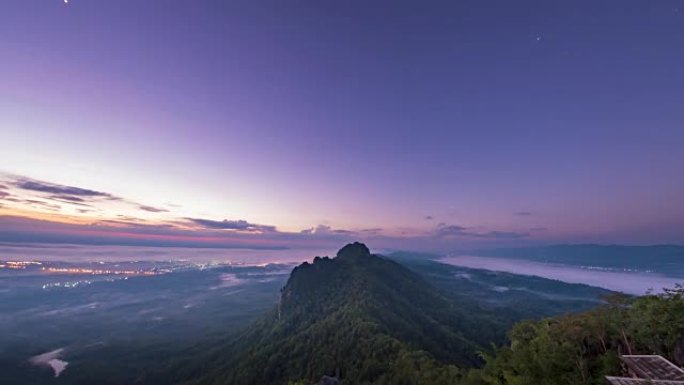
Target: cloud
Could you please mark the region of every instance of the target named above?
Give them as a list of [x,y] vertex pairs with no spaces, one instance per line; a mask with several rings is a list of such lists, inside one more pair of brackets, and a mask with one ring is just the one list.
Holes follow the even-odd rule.
[[118,218],[122,220],[132,221],[136,221],[139,219],[137,218],[132,216],[120,214],[118,214],[117,217]]
[[525,238],[529,237],[529,233],[512,232],[504,231],[491,231],[484,233],[476,233],[470,234],[470,236],[483,238],[500,239],[518,239]]
[[74,202],[76,203],[85,202],[85,200],[79,197],[70,195],[53,195],[49,197],[52,199],[63,201]]
[[300,233],[305,234],[318,234],[331,233],[331,227],[326,225],[318,225],[318,226],[307,229],[301,230]]
[[155,213],[164,212],[168,212],[169,210],[164,209],[151,206],[143,205],[138,205],[138,208],[142,210]]
[[374,247],[396,249],[453,250],[454,246],[479,245],[486,243],[506,244],[517,243],[526,238],[527,234],[501,231],[476,232],[471,228],[455,225],[444,225],[441,230],[442,236],[435,236],[436,232],[429,233],[410,231],[403,235],[383,234],[379,231],[394,231],[390,229],[371,228],[360,230],[335,229],[324,224],[298,232],[277,231],[274,226],[265,226],[273,231],[253,231],[259,226],[245,221],[218,221],[196,218],[202,225],[185,218],[177,221],[163,222],[145,221],[123,215],[114,219],[95,219],[88,223],[66,223],[0,214],[0,243],[42,244],[47,243],[93,245],[159,246],[168,247],[274,249],[317,248],[321,250],[334,250],[344,243],[357,240],[370,242]]
[[440,223],[437,230],[436,235],[437,237],[441,237],[458,236],[466,234],[467,228],[461,226],[455,225],[448,225]]
[[333,233],[339,234],[343,234],[348,235],[355,234],[355,232],[353,231],[341,229],[336,229],[338,230],[332,230]]
[[155,230],[166,229],[173,229],[177,228],[172,224],[166,223],[155,224],[157,223],[149,223],[133,217],[127,216],[120,216],[120,220],[115,219],[111,219],[101,220],[91,225],[92,226],[115,226],[118,228],[124,227],[130,229],[128,230],[135,229]]
[[209,229],[232,230],[240,231],[263,232],[273,232],[277,231],[275,226],[254,224],[248,222],[244,220],[226,220],[220,221],[197,218],[185,218],[189,221],[204,228]]
[[[366,232],[363,230],[358,231],[342,229],[335,229],[327,225],[320,225],[307,229],[301,230],[298,234],[304,237],[303,239],[324,241],[337,242],[347,242],[354,239],[362,238],[369,235],[374,235],[374,232]],[[374,230],[373,228],[368,230]]]
[[359,230],[359,233],[362,233],[370,235],[375,235],[383,231],[383,229],[381,228],[367,228],[369,229],[365,229]]
[[[102,191],[41,181],[25,177],[0,173],[0,200],[24,205],[27,212],[36,209],[56,211],[70,207],[81,214],[98,213],[98,217],[91,214],[89,223],[82,223],[89,218],[81,218],[78,225],[61,225],[36,222],[17,230],[4,225],[0,214],[0,237],[6,241],[17,241],[35,243],[48,242],[94,244],[182,246],[187,247],[245,247],[249,245],[256,247],[325,247],[355,240],[371,241],[376,247],[442,249],[451,249],[455,245],[491,243],[515,243],[530,236],[527,232],[504,231],[479,227],[468,227],[440,222],[430,214],[422,217],[422,224],[430,223],[433,230],[427,231],[423,228],[357,228],[351,229],[337,228],[327,225],[319,225],[297,232],[280,231],[276,226],[253,223],[243,219],[229,220],[217,220],[200,217],[175,217],[161,222],[143,220],[143,212],[173,212],[176,204],[162,201],[150,206]],[[117,213],[130,213],[138,218],[113,215]],[[534,235],[539,229],[525,229]],[[520,212],[515,215],[533,215],[528,212]]]
[[495,231],[479,232],[471,231],[465,227],[457,225],[448,225],[440,223],[435,234],[435,237],[440,238],[452,238],[456,237],[473,238],[502,239],[519,239],[529,237],[530,233],[524,233],[508,231]]
[[52,203],[37,199],[27,199],[19,198],[12,196],[8,193],[0,190],[0,200],[7,202],[11,202],[33,207],[39,206],[44,209],[47,209],[51,211],[57,211],[61,210],[61,206],[57,204]]
[[259,235],[247,234],[239,237],[227,236],[218,237],[205,232],[181,230],[166,226],[122,223],[105,223],[101,222],[87,225],[68,224],[20,217],[0,215],[0,243],[23,244],[31,245],[44,243],[90,245],[154,246],[163,247],[223,248],[268,249],[286,249],[287,246],[259,239]]
[[44,198],[52,201],[70,204],[79,206],[88,207],[92,207],[89,202],[84,199],[75,196],[67,195],[53,195],[48,197]]
[[105,192],[84,188],[42,181],[22,176],[8,175],[1,186],[7,188],[5,184],[11,185],[20,194],[25,196],[38,197],[42,199],[74,205],[89,207],[93,207],[104,201],[115,201],[124,204],[130,205],[140,210],[157,213],[162,212],[167,212],[170,210],[153,206],[145,205]]
[[46,193],[64,196],[79,197],[103,198],[114,199],[118,199],[110,194],[103,192],[82,188],[71,186],[62,185],[44,182],[26,178],[21,178],[14,182],[15,186],[21,189],[30,191]]
[[521,211],[513,213],[515,214],[513,215],[517,216],[532,216],[533,214],[532,212],[528,211]]
[[301,234],[324,235],[336,234],[339,235],[352,235],[357,233],[355,231],[340,229],[333,229],[332,227],[325,225],[318,225],[318,226],[307,229],[300,231]]
[[32,205],[42,206],[42,207],[53,211],[57,211],[61,209],[61,206],[54,204],[33,199],[27,199],[22,201],[27,204]]

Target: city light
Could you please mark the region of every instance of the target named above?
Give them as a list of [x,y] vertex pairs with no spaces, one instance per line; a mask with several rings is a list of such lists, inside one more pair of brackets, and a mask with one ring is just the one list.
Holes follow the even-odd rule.
[[67,268],[47,267],[43,267],[41,270],[51,273],[74,274],[106,275],[157,275],[162,273],[157,271],[144,270],[118,270],[102,269],[80,268]]

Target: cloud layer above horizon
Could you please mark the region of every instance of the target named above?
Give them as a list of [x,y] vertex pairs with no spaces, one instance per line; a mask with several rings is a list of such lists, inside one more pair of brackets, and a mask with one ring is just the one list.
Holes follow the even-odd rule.
[[485,230],[441,223],[413,228],[384,228],[336,229],[322,223],[297,231],[281,231],[274,225],[252,223],[243,219],[215,219],[179,216],[173,213],[177,205],[167,205],[163,207],[148,206],[110,193],[79,187],[38,180],[10,174],[0,174],[0,242],[18,244],[50,243],[62,244],[184,247],[219,248],[274,249],[335,246],[354,240],[372,241],[380,247],[438,249],[453,246],[455,242],[464,242],[483,240],[514,240],[527,238],[532,234],[509,231]]

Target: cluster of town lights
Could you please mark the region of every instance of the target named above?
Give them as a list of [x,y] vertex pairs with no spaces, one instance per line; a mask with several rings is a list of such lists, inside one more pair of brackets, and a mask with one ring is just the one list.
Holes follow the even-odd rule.
[[0,262],[0,268],[15,269],[25,269],[30,266],[33,265],[42,265],[42,263],[41,262],[31,261],[7,261],[5,262]]
[[52,273],[80,274],[103,275],[156,275],[161,274],[156,271],[128,270],[116,270],[102,269],[80,268],[67,268],[47,267],[43,267],[42,270]]

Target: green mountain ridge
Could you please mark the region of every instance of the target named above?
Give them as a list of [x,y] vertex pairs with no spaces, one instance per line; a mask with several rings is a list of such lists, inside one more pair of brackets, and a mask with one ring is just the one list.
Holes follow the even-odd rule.
[[488,311],[465,312],[452,300],[430,285],[424,278],[395,262],[370,253],[366,245],[355,243],[343,247],[334,258],[317,258],[311,263],[305,263],[295,268],[283,289],[278,307],[249,327],[226,347],[217,349],[195,370],[184,369],[187,379],[184,384],[285,384],[292,380],[314,383],[325,375],[338,377],[346,384],[457,384],[463,367],[471,367],[482,363],[476,352],[504,339],[500,327],[495,326],[495,319]]

